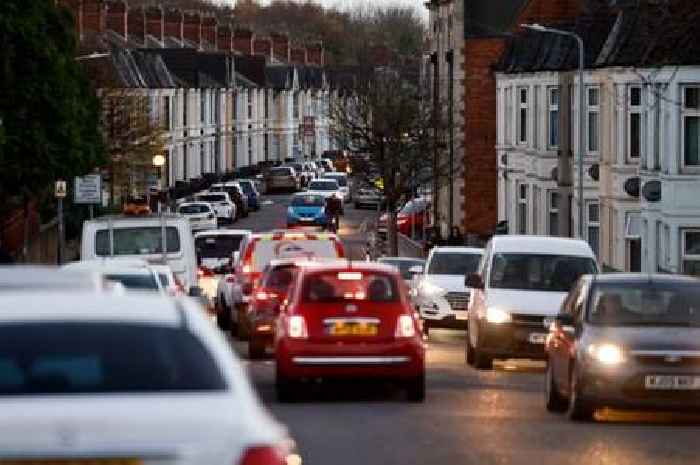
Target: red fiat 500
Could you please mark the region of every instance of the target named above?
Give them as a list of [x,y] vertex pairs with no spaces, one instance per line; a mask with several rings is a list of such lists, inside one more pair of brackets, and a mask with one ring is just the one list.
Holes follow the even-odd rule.
[[425,350],[416,315],[411,307],[406,289],[397,271],[388,265],[364,262],[336,261],[338,262],[312,263],[298,269],[298,275],[289,292],[287,302],[280,311],[275,338],[276,368],[276,388],[279,399],[285,402],[294,398],[301,383],[306,380],[321,378],[382,378],[400,382],[406,390],[410,401],[423,401],[425,394]]

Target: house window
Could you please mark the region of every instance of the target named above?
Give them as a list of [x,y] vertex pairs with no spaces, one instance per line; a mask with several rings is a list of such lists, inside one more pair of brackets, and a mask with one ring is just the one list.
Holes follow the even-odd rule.
[[171,99],[168,95],[163,97],[163,102],[161,119],[162,127],[166,130],[170,130],[172,126],[171,115]]
[[549,89],[548,90],[548,147],[551,149],[556,149],[559,145],[559,113],[560,91],[558,87],[554,87]]
[[521,184],[518,190],[518,199],[517,207],[518,209],[517,222],[518,234],[527,234],[527,185]]
[[205,147],[204,143],[200,143],[200,159],[199,174],[206,172],[206,168],[205,166],[206,162],[205,151]]
[[293,93],[293,118],[298,120],[299,116],[299,109],[300,111],[299,104],[299,92],[297,91]]
[[644,132],[642,126],[642,90],[640,86],[633,86],[629,88],[628,127],[628,162],[639,160],[642,148],[642,140]]
[[266,133],[264,135],[264,160],[267,161],[269,160],[269,135],[270,134]]
[[548,204],[548,232],[550,236],[559,236],[559,203],[560,199],[559,192],[555,191],[549,191],[547,200]]
[[248,119],[252,119],[253,117],[253,92],[254,91],[250,90],[247,93],[247,97],[248,109],[247,113],[248,115]]
[[599,123],[600,101],[599,88],[595,87],[588,89],[587,125],[587,151],[590,153],[597,153],[599,150]]
[[682,237],[682,270],[684,274],[696,276],[700,276],[700,229],[686,229],[681,231]]
[[253,151],[252,136],[248,134],[247,141],[247,147],[248,163],[246,164],[250,165],[253,164]]
[[201,123],[205,123],[206,111],[206,95],[204,90],[200,91],[200,121]]
[[187,92],[183,92],[183,108],[182,119],[183,127],[186,129],[188,126],[188,103],[189,95]]
[[265,119],[269,119],[269,103],[270,97],[268,92],[266,90],[264,96],[265,96],[264,101],[264,115]]
[[533,234],[539,234],[539,217],[540,205],[539,207],[541,189],[537,186],[533,186],[532,198],[533,218],[533,225],[532,230]]
[[598,202],[587,202],[587,235],[589,244],[596,256],[598,256],[599,250],[600,217],[600,207]]
[[533,88],[533,121],[532,119],[533,127],[533,139],[532,144],[533,148],[537,149],[538,147],[540,137],[539,136],[539,100],[540,88],[537,86]]
[[210,97],[210,104],[209,108],[210,112],[210,123],[213,124],[217,121],[216,114],[217,107],[218,102],[215,94],[213,91]]
[[518,91],[519,113],[518,114],[518,140],[517,138],[519,144],[526,144],[527,142],[528,136],[527,132],[528,128],[528,89],[524,88],[519,88]]
[[663,84],[655,84],[653,88],[654,92],[652,96],[654,103],[653,115],[654,119],[653,123],[654,127],[653,133],[654,145],[653,154],[654,170],[661,170],[661,129],[662,107],[662,100]]
[[689,86],[683,88],[683,110],[682,114],[683,124],[683,156],[684,166],[691,166],[693,167],[700,166],[700,86]]
[[505,112],[505,134],[506,144],[513,144],[513,129],[512,120],[513,116],[512,111],[512,88],[504,88]]

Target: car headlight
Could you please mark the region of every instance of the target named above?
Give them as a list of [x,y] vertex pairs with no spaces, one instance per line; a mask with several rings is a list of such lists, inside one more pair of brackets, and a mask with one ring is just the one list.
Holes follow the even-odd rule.
[[590,357],[601,364],[606,365],[617,365],[625,361],[625,357],[622,348],[614,344],[608,343],[604,343],[602,344],[592,344],[587,347],[587,352]]
[[507,312],[498,308],[492,307],[488,307],[486,314],[486,318],[487,322],[495,324],[500,324],[507,323],[511,321],[511,315]]
[[444,289],[427,281],[423,281],[420,285],[420,291],[427,296],[433,296],[438,295],[444,293]]

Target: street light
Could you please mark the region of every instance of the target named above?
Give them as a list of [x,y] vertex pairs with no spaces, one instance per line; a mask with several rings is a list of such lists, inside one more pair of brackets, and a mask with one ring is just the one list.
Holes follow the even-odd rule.
[[551,33],[571,37],[577,40],[579,55],[579,65],[578,69],[579,81],[579,116],[578,149],[579,153],[578,160],[578,237],[584,239],[584,228],[583,224],[584,220],[583,183],[584,157],[584,122],[585,116],[584,105],[585,93],[584,82],[585,52],[583,39],[576,33],[559,29],[548,27],[536,23],[534,24],[522,24],[521,27],[538,32],[545,33]]
[[76,61],[80,61],[106,57],[111,55],[111,53],[107,52],[101,53],[103,52],[93,52],[93,53],[85,55],[78,56],[74,58]]

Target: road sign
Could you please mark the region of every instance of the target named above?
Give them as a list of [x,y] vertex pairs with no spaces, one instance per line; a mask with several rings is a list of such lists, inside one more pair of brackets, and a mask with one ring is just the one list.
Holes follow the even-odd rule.
[[102,179],[100,175],[94,174],[80,177],[75,177],[74,184],[74,203],[79,204],[102,204]]
[[66,182],[63,180],[57,180],[55,184],[55,197],[58,198],[62,198],[66,197],[67,191]]

